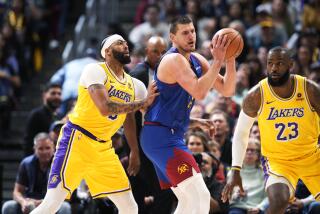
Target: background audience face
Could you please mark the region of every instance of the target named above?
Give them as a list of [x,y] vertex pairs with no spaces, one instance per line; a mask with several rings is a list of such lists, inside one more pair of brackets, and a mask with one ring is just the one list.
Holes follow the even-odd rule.
[[260,142],[255,139],[249,139],[249,141],[245,156],[244,160],[244,164],[249,166],[253,166],[259,163],[260,149],[258,144]]
[[57,109],[60,106],[61,102],[61,88],[59,87],[51,87],[45,92],[44,92],[43,96],[44,104],[49,106],[49,107],[53,109]]
[[194,135],[190,135],[188,140],[188,144],[187,145],[189,150],[193,153],[200,153],[205,151],[204,146],[204,144],[200,137],[198,137]]
[[148,40],[146,48],[146,53],[147,59],[151,66],[152,67],[154,67],[159,61],[161,57],[166,51],[167,46],[166,45],[165,41],[160,37],[152,37]]
[[54,154],[54,144],[52,140],[48,137],[44,138],[37,139],[34,146],[35,155],[39,158],[39,162],[42,163],[49,163]]
[[250,138],[256,138],[254,139],[260,140],[260,131],[258,125],[259,124],[254,124],[251,129],[250,132],[250,136],[249,134]]
[[227,120],[227,119],[223,113],[220,113],[216,112],[218,113],[213,113],[211,117],[211,121],[214,123],[215,129],[214,137],[227,136],[229,131],[229,126]]

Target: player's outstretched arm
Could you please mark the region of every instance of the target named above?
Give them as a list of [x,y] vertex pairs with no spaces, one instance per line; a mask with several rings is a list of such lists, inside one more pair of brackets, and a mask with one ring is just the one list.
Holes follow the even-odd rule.
[[88,90],[91,97],[93,101],[103,116],[133,112],[142,108],[146,108],[150,105],[151,105],[155,98],[158,94],[156,91],[156,86],[154,85],[148,89],[148,94],[146,98],[140,101],[136,101],[129,103],[121,103],[115,102],[109,99],[108,93],[104,85],[100,84],[94,84],[89,86]]
[[309,100],[311,105],[315,110],[320,117],[320,101],[319,103],[320,97],[320,86],[316,83],[310,80],[306,80],[307,82],[307,92]]
[[254,122],[260,107],[261,97],[260,93],[259,84],[252,89],[244,99],[243,106],[238,119],[233,138],[232,149],[232,164],[230,176],[228,176],[227,183],[224,188],[222,192],[222,201],[225,202],[231,198],[232,191],[235,186],[240,186],[240,194],[244,194],[240,172],[248,143],[250,130]]

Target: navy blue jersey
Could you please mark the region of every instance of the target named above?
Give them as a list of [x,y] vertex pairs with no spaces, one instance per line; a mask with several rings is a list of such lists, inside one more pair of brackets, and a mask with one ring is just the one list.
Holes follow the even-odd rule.
[[[194,102],[194,98],[185,90],[177,83],[172,84],[168,84],[161,81],[157,78],[157,67],[155,71],[155,75],[154,78],[156,82],[157,87],[160,94],[155,100],[153,104],[149,108],[145,116],[145,121],[158,123],[165,126],[184,132],[187,128],[189,124],[190,118],[190,112],[193,106]],[[198,78],[202,75],[202,70],[200,61],[193,55],[191,54],[189,59],[190,65],[192,69]],[[168,54],[174,53],[178,53],[177,48],[171,47],[164,56]]]

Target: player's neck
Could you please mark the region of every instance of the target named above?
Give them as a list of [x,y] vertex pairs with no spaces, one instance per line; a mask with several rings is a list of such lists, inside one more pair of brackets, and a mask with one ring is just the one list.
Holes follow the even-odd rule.
[[123,66],[122,64],[114,60],[110,60],[105,62],[106,65],[112,73],[113,72],[119,79],[123,79],[123,72],[124,74]]
[[182,55],[189,61],[191,53],[192,52],[187,52],[182,49],[178,47],[173,45],[174,47],[178,49],[178,52]]

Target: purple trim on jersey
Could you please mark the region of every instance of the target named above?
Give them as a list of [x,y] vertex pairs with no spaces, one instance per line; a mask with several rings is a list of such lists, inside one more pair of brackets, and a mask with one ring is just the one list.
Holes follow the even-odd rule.
[[79,131],[88,137],[96,141],[101,143],[105,143],[107,141],[98,138],[94,135],[85,129],[78,125],[74,124],[69,121],[67,123],[69,127],[70,127]]
[[266,157],[262,156],[261,157],[261,162],[264,174],[264,179],[266,183],[270,175],[269,174],[268,165],[268,161]]
[[75,131],[74,129],[70,127],[70,124],[67,124],[63,127],[62,136],[58,144],[57,149],[55,153],[50,173],[49,177],[48,188],[48,189],[55,188],[56,188],[58,184],[62,181],[63,181],[63,187],[70,191],[70,189],[69,188],[65,186],[65,181],[63,176],[69,155],[71,146],[73,139]]

